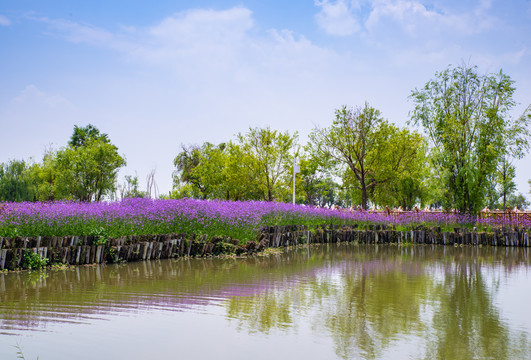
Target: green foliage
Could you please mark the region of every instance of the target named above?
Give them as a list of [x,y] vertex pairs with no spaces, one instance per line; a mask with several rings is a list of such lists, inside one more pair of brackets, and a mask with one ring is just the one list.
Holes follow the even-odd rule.
[[[118,154],[117,147],[111,144],[106,134],[100,134],[99,130],[90,125],[83,128],[75,126],[73,134],[68,146],[57,151],[49,149],[45,152],[42,162],[29,166],[23,161],[13,161],[9,164],[0,166],[0,200],[19,201],[51,201],[65,199],[72,199],[84,201],[99,201],[104,196],[113,193],[115,189],[116,177],[119,168],[125,165],[125,159]],[[3,196],[4,192],[9,196]]]
[[90,235],[95,237],[95,238],[93,242],[93,245],[107,245],[109,241],[109,237],[107,229],[103,227],[95,227],[90,230],[89,236]]
[[530,203],[523,194],[519,193],[520,194],[512,194],[507,197],[506,206],[508,208],[514,209],[515,207],[521,210],[526,209],[529,207]]
[[512,80],[501,71],[497,74],[479,75],[476,67],[463,66],[448,69],[435,75],[435,79],[431,80],[421,89],[415,89],[410,96],[416,105],[412,115],[412,122],[424,128],[431,142],[431,153],[444,190],[444,207],[449,208],[456,208],[462,212],[476,212],[484,205],[488,187],[488,177],[495,173],[498,164],[509,151],[514,156],[521,156],[528,147],[529,132],[526,127],[530,120],[528,107],[525,114],[515,120],[509,118],[508,113],[515,105],[513,98],[514,89]]
[[143,191],[139,190],[139,183],[138,176],[135,175],[134,177],[130,175],[125,175],[125,184],[118,186],[120,194],[121,199],[128,198],[142,198],[147,197],[147,193]]
[[15,238],[20,235],[18,228],[9,226],[1,226],[0,229],[0,236],[3,237],[11,238]]
[[283,133],[266,129],[250,129],[246,135],[238,134],[238,143],[230,142],[216,145],[206,142],[201,146],[183,146],[181,151],[173,161],[177,171],[174,176],[174,190],[170,196],[176,198],[189,197],[205,199],[244,200],[283,200],[291,193],[289,175],[292,168],[293,157],[290,152],[294,146],[297,136]]
[[36,199],[39,201],[53,201],[59,199],[64,199],[69,197],[67,193],[61,193],[56,184],[60,174],[56,166],[57,152],[50,149],[48,149],[45,153],[43,157],[42,163],[35,164],[29,169],[30,176],[35,184],[36,192]]
[[[315,129],[310,135],[311,146],[320,156],[324,164],[335,169],[337,173],[342,174],[343,188],[348,189],[352,197],[359,199],[363,208],[367,210],[368,202],[372,196],[373,201],[386,203],[410,200],[411,203],[421,197],[420,183],[413,184],[413,180],[408,183],[407,179],[418,179],[421,174],[420,167],[425,164],[423,152],[426,144],[420,134],[410,132],[406,129],[400,129],[389,123],[382,118],[379,111],[366,103],[363,108],[348,108],[344,106],[335,112],[336,117],[331,126],[324,129]],[[391,199],[385,194],[390,194],[389,187],[404,194],[404,199]]]
[[94,140],[100,140],[106,143],[110,143],[110,141],[107,134],[101,134],[99,130],[94,125],[89,124],[88,126],[82,127],[74,126],[74,130],[70,140],[68,144],[70,147],[77,148],[87,145],[89,141]]
[[297,194],[302,195],[304,199],[296,201],[311,205],[323,207],[325,206],[330,207],[340,202],[338,195],[340,190],[339,184],[334,180],[330,172],[331,168],[328,164],[327,160],[309,142],[304,149],[306,153],[301,155],[299,162],[300,166],[300,173],[296,178],[296,190]]
[[[226,144],[214,145],[207,142],[200,146],[183,146],[181,151],[174,160],[174,164],[177,170],[174,176],[174,190],[172,196],[174,198],[190,197],[204,199],[238,199],[237,184],[234,183],[229,175],[228,168],[232,162],[232,144]],[[243,157],[238,154],[239,160],[243,160]]]
[[59,151],[56,158],[55,165],[58,175],[56,181],[56,186],[60,193],[64,193],[74,199],[82,201],[100,201],[103,196],[114,192],[117,173],[120,167],[124,166],[126,162],[118,153],[117,147],[101,139],[89,139],[83,146],[75,147],[70,146]]
[[38,254],[30,251],[26,251],[24,256],[23,263],[23,267],[29,269],[39,269],[46,266],[48,262],[48,259],[42,257]]
[[516,174],[515,168],[505,157],[499,162],[498,166],[496,176],[497,183],[499,187],[499,192],[502,198],[502,208],[505,209],[507,205],[507,198],[512,195],[513,195],[516,190],[516,184],[514,181]]
[[272,201],[276,199],[280,199],[288,193],[290,193],[289,189],[290,179],[294,155],[290,152],[294,149],[298,137],[297,133],[291,135],[287,132],[283,133],[273,130],[268,127],[261,129],[257,128],[251,129],[245,134],[238,134],[237,137],[243,152],[249,155],[249,167],[252,174],[256,174],[255,183],[262,194],[262,199],[268,201]]
[[12,160],[7,163],[0,163],[0,201],[9,201],[13,202],[30,201],[35,200],[36,192],[35,186],[30,174],[30,166],[23,160]]

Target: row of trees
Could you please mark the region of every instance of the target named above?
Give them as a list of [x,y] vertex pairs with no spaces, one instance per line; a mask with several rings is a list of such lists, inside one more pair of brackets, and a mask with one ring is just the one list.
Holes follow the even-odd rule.
[[[246,133],[236,134],[235,139],[220,144],[184,145],[175,159],[174,187],[169,197],[190,197],[206,199],[290,201],[293,194],[292,177],[295,163],[300,164],[300,173],[296,178],[295,185],[298,203],[323,206],[361,206],[365,209],[372,205],[411,208],[415,205],[454,208],[464,212],[476,212],[486,205],[492,209],[527,205],[524,195],[516,195],[514,160],[522,158],[529,150],[531,107],[527,108],[521,116],[513,118],[509,115],[514,106],[514,82],[504,73],[480,75],[475,67],[460,66],[440,72],[422,88],[413,90],[410,97],[414,105],[409,124],[421,128],[425,134],[396,126],[383,118],[378,110],[366,103],[363,107],[342,107],[336,111],[331,126],[313,129],[305,146],[298,146],[298,135],[265,128],[252,128]],[[23,201],[73,199],[83,201],[100,201],[103,197],[113,198],[158,196],[153,172],[148,176],[146,192],[139,190],[138,176],[126,176],[124,185],[117,185],[117,173],[126,162],[107,136],[91,125],[75,128],[68,144],[57,151],[47,151],[39,164],[15,160],[0,165],[0,201]]]
[[330,128],[316,129],[310,134],[310,142],[304,147],[299,147],[297,134],[282,133],[269,128],[251,129],[245,134],[237,134],[235,140],[217,145],[206,143],[200,146],[184,146],[174,161],[176,168],[173,197],[194,197],[206,199],[290,201],[292,194],[292,176],[295,159],[300,162],[301,173],[296,179],[297,202],[312,205],[328,206],[336,204],[347,206],[360,203],[366,209],[369,202],[409,207],[418,202],[427,202],[430,198],[429,184],[426,180],[428,174],[423,167],[427,160],[426,143],[420,134],[396,127],[383,119],[379,111],[366,104],[363,108],[350,109],[345,106],[336,112],[336,118]]
[[176,168],[172,197],[219,198],[237,200],[243,199],[289,201],[292,195],[291,184],[295,158],[300,160],[301,172],[296,181],[297,202],[312,205],[334,205],[348,206],[360,204],[365,210],[372,204],[379,206],[400,206],[411,209],[414,205],[454,208],[464,212],[476,212],[486,205],[491,208],[522,207],[529,205],[523,195],[516,193],[514,160],[522,158],[529,149],[531,108],[527,108],[520,117],[513,119],[509,114],[514,107],[514,82],[501,71],[497,74],[479,75],[475,67],[460,66],[440,72],[422,88],[413,90],[410,98],[415,106],[409,123],[424,129],[426,137],[407,128],[400,128],[383,119],[379,111],[366,103],[363,107],[343,107],[337,110],[332,125],[325,128],[316,128],[310,133],[308,145],[301,147],[297,146],[298,134],[282,133],[269,128],[251,129],[245,134],[237,134],[235,140],[217,145],[208,143],[184,146],[174,161]]
[[41,163],[28,163],[22,160],[13,160],[7,163],[0,164],[0,201],[48,201],[68,199],[83,201],[99,201],[105,196],[114,195],[118,170],[126,164],[125,159],[119,154],[116,146],[111,143],[107,135],[102,133],[92,125],[84,127],[75,126],[68,145],[56,151],[47,150]]

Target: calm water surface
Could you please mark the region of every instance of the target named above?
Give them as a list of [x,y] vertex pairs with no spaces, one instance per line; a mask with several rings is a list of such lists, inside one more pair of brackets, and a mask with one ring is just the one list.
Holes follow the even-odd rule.
[[531,359],[531,255],[528,249],[508,248],[359,246],[343,244],[292,249],[281,255],[243,259],[210,259],[168,260],[76,268],[72,270],[0,274],[0,359],[16,359],[16,345],[21,347],[27,359],[178,359],[516,359]]

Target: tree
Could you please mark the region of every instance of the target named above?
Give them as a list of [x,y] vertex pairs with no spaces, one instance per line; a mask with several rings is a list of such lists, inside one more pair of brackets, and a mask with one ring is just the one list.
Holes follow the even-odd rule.
[[[395,133],[393,142],[399,147],[407,148],[416,150],[411,152],[406,166],[400,171],[395,172],[389,176],[389,180],[381,184],[370,189],[369,198],[374,204],[381,207],[387,205],[395,207],[401,206],[404,209],[413,209],[415,205],[423,206],[426,204],[436,205],[436,180],[433,176],[431,162],[427,154],[427,146],[426,142],[419,134],[411,133],[405,129]],[[393,146],[388,147],[393,150]]]
[[250,128],[248,133],[244,134],[238,134],[237,138],[240,144],[242,152],[250,155],[249,168],[251,174],[256,174],[256,185],[262,194],[262,199],[268,201],[278,200],[286,197],[290,190],[290,169],[292,169],[294,155],[292,151],[295,147],[298,137],[297,133],[291,136],[288,132],[282,133],[268,128]]
[[300,165],[300,174],[297,178],[296,185],[297,193],[304,198],[303,202],[308,205],[324,207],[325,206],[332,206],[338,202],[337,196],[339,188],[339,184],[332,179],[327,167],[322,165],[324,159],[319,159],[318,154],[314,153],[309,144],[305,148],[307,154],[301,156],[299,163]]
[[125,175],[125,183],[118,186],[120,194],[120,199],[129,198],[144,198],[147,196],[147,192],[144,192],[139,189],[139,180],[137,175],[133,176],[129,175]]
[[12,160],[7,163],[0,164],[0,201],[9,201],[13,202],[28,201],[35,201],[36,191],[35,186],[29,173],[30,166],[23,160]]
[[528,112],[514,122],[507,114],[514,106],[513,94],[514,92],[513,81],[501,71],[497,74],[479,75],[476,67],[461,66],[456,68],[449,68],[439,73],[422,88],[413,90],[410,98],[416,103],[410,120],[415,124],[422,126],[430,139],[432,156],[437,170],[445,189],[445,208],[456,208],[462,212],[476,212],[483,206],[488,186],[488,177],[495,172],[499,162],[512,146],[514,152],[524,150],[527,146],[529,135],[527,127],[530,118]]
[[155,180],[155,176],[156,170],[152,169],[148,174],[146,177],[146,196],[149,198],[157,198],[159,194],[159,191],[158,186]]
[[499,193],[502,199],[502,209],[505,209],[507,205],[507,200],[509,196],[513,195],[516,190],[516,184],[514,180],[516,176],[516,170],[514,166],[510,164],[506,157],[503,157],[498,166],[496,179],[500,189]]
[[245,151],[241,145],[231,141],[227,145],[225,163],[223,170],[224,175],[223,180],[226,186],[225,190],[227,200],[259,200],[263,198],[263,191],[257,184],[257,180],[260,176],[258,172],[258,167],[256,164],[256,159],[249,153]]
[[511,208],[512,209],[516,207],[516,208],[521,209],[519,210],[526,209],[530,204],[530,202],[526,199],[524,195],[520,193],[516,194],[518,195],[513,194],[509,195],[507,199],[506,206],[507,208]]
[[200,148],[198,145],[188,146],[182,145],[182,152],[178,154],[174,160],[177,172],[174,177],[175,187],[180,188],[182,183],[188,185],[193,193],[198,195],[193,197],[199,197],[203,199],[230,198],[230,194],[227,194],[227,185],[225,179],[225,169],[227,165],[227,157],[226,144],[214,145],[206,141]]
[[175,157],[174,161],[174,165],[176,168],[176,173],[174,173],[174,188],[178,186],[181,183],[187,183],[193,186],[197,187],[200,192],[203,192],[203,185],[198,177],[194,173],[195,168],[200,165],[200,148],[197,146],[188,146],[182,145],[182,151]]
[[486,195],[485,193],[486,198],[485,202],[486,206],[490,209],[498,209],[502,206],[499,204],[500,194],[498,190],[497,174],[489,174],[487,177],[487,181],[488,185],[486,189]]
[[74,126],[74,130],[69,142],[68,145],[72,147],[77,148],[81,146],[85,146],[90,139],[94,140],[99,139],[106,143],[110,143],[110,141],[107,134],[101,134],[99,130],[94,125],[89,124],[88,126],[82,127]]
[[29,171],[30,176],[35,185],[36,193],[36,200],[41,201],[54,201],[54,200],[70,198],[69,194],[62,192],[65,189],[57,189],[57,180],[61,175],[57,167],[57,152],[50,148],[45,151],[42,162],[33,164],[30,168]]
[[60,193],[68,194],[68,197],[82,201],[100,201],[102,197],[115,191],[116,179],[119,168],[126,164],[125,159],[119,155],[117,147],[108,142],[103,139],[97,138],[90,138],[82,146],[76,147],[71,145],[58,151],[54,165],[58,173],[56,181],[56,186]]
[[343,175],[343,186],[349,186],[359,192],[362,208],[367,209],[370,194],[407,171],[408,167],[416,160],[419,149],[424,146],[424,139],[417,133],[412,133],[405,129],[399,129],[382,118],[379,111],[366,103],[364,107],[350,108],[344,106],[335,113],[335,119],[329,128],[321,129],[316,128],[310,135],[310,141],[317,150],[324,156],[330,159],[329,164],[336,167],[339,173]]

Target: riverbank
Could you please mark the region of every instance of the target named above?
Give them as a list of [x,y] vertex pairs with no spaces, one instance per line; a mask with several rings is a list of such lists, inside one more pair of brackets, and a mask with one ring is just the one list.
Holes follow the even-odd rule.
[[79,265],[139,261],[183,257],[198,257],[228,255],[249,255],[268,249],[302,244],[348,242],[363,244],[393,244],[404,245],[415,244],[491,246],[504,246],[529,247],[529,228],[501,228],[488,232],[481,232],[464,228],[455,228],[453,232],[443,231],[439,228],[422,228],[415,230],[401,231],[380,226],[372,226],[362,228],[334,225],[326,225],[318,227],[294,226],[269,226],[261,229],[255,239],[244,243],[237,239],[225,236],[218,236],[177,234],[125,236],[118,238],[104,238],[97,236],[51,236],[0,238],[0,270],[10,270],[35,267],[28,260],[32,254],[37,254],[40,259],[48,259],[43,263],[54,264]]

